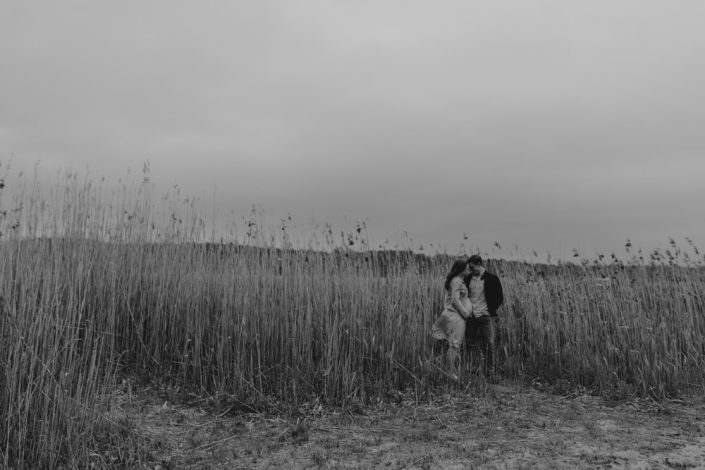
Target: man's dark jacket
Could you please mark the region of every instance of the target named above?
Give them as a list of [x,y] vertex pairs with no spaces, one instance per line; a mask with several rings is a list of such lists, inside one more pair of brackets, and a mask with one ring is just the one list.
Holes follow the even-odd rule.
[[[486,270],[481,277],[484,282],[484,293],[488,308],[488,312],[491,317],[497,317],[497,310],[502,304],[504,299],[502,287],[499,278]],[[465,277],[464,282],[469,291],[469,286],[472,275]]]

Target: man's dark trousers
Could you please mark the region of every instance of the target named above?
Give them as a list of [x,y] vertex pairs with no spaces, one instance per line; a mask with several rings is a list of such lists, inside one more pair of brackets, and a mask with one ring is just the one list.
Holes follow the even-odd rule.
[[485,373],[493,373],[495,368],[495,340],[494,323],[493,318],[487,315],[480,316],[482,317],[468,319],[468,323],[466,327],[477,332],[479,334],[481,341],[481,350],[483,359]]

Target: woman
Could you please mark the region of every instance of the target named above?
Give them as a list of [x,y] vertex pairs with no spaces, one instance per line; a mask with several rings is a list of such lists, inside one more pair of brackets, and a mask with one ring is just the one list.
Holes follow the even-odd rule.
[[454,371],[459,360],[459,348],[464,338],[465,330],[465,320],[472,315],[472,306],[468,297],[468,291],[463,280],[464,277],[469,275],[471,271],[467,258],[461,258],[454,262],[444,284],[445,292],[444,310],[434,324],[430,334],[436,339],[449,341],[447,356],[450,368]]

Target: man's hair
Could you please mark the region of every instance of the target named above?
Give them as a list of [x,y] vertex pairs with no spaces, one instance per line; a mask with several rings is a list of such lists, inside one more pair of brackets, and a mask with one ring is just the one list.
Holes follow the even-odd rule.
[[473,255],[468,258],[468,263],[481,266],[483,265],[483,261],[480,255]]

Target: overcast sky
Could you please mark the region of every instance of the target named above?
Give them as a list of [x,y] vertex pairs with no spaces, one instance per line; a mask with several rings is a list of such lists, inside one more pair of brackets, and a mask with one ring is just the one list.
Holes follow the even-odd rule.
[[398,239],[405,230],[415,245],[443,246],[453,253],[467,233],[467,245],[489,252],[495,244],[568,257],[573,247],[588,255],[622,249],[627,237],[637,246],[649,248],[689,237],[705,249],[705,1],[526,1],[166,1],[7,1],[0,2],[0,161],[12,160],[15,168],[38,162],[43,170],[90,168],[90,174],[118,178],[150,161],[152,181],[166,188],[177,183],[189,194],[213,199],[220,218],[245,216],[254,203],[275,221],[289,214],[302,227],[329,222],[345,230],[364,220],[373,243]]

